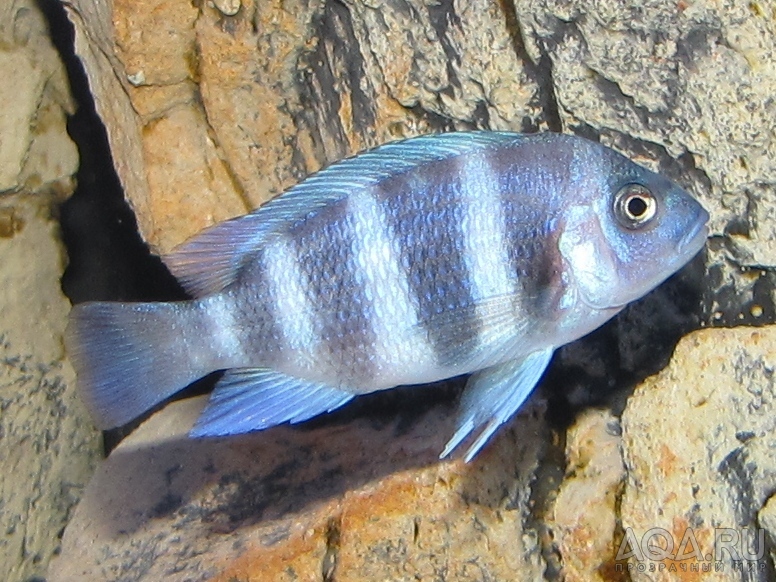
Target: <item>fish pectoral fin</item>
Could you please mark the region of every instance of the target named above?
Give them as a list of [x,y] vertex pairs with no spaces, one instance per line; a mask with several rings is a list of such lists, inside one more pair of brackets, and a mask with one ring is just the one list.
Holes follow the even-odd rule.
[[329,412],[343,405],[353,398],[353,394],[327,385],[298,379],[272,370],[255,368],[229,369],[216,386],[206,407],[190,432],[190,436],[195,437],[230,435],[265,429],[286,422],[295,423],[304,421],[325,412]]
[[469,462],[485,444],[499,426],[511,417],[526,399],[537,383],[551,360],[555,348],[547,348],[532,353],[523,359],[511,361],[477,372],[470,377],[462,396],[457,430],[442,452],[440,458],[446,457],[476,430],[480,430],[479,434],[465,454],[464,461]]

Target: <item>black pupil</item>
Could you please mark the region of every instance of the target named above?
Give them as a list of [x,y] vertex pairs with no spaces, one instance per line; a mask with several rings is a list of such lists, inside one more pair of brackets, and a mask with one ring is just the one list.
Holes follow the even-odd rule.
[[648,206],[647,202],[640,196],[632,196],[627,202],[627,210],[630,215],[635,218],[640,218],[644,215],[647,210]]

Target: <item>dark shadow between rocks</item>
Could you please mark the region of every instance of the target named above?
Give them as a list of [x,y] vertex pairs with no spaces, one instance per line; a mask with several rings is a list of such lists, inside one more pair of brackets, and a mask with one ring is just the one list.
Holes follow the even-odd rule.
[[577,414],[586,407],[595,406],[610,408],[618,416],[624,408],[627,398],[638,383],[663,369],[668,363],[679,340],[685,335],[702,327],[705,268],[705,253],[701,252],[695,259],[649,294],[628,306],[608,323],[577,341],[560,348],[541,384],[542,393],[548,400],[548,420],[557,430],[563,430],[572,424]]

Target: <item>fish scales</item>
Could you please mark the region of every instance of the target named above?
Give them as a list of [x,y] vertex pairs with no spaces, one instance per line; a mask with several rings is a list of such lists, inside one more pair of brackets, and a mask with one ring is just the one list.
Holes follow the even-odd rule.
[[556,348],[590,332],[678,269],[704,245],[708,215],[683,189],[599,144],[560,134],[523,135],[505,132],[465,132],[415,138],[386,145],[330,166],[251,214],[215,226],[183,245],[165,260],[195,299],[173,304],[85,304],[74,308],[66,339],[79,377],[79,388],[98,423],[105,428],[126,422],[213,369],[227,369],[191,434],[198,436],[233,434],[303,420],[343,405],[357,394],[472,372],[461,400],[457,430],[443,451],[444,456],[472,437],[465,459],[470,460],[522,403],[539,380]]
[[[476,188],[475,198],[479,201],[491,199],[491,204],[480,204],[476,216],[479,221],[488,220],[480,226],[484,239],[472,245],[472,254],[485,266],[480,268],[492,276],[501,270],[501,284],[478,294],[478,300],[499,293],[514,295],[516,313],[521,317],[535,317],[540,322],[546,319],[552,298],[557,298],[563,291],[559,270],[560,257],[557,246],[557,200],[563,198],[565,192],[556,185],[564,183],[557,172],[564,168],[571,168],[576,161],[572,152],[558,151],[551,142],[538,142],[531,148],[522,148],[517,151],[506,149],[496,150],[485,155],[469,158],[469,163],[486,164],[487,169],[477,171],[467,167],[466,176],[481,176],[480,180],[468,180],[469,188]],[[492,252],[483,253],[482,248],[488,249],[488,240],[500,240],[493,252],[501,253],[497,260],[492,258]]]
[[388,207],[389,229],[398,242],[400,250],[400,262],[406,270],[416,316],[430,343],[439,367],[445,369],[451,366],[447,330],[438,316],[444,312],[457,311],[457,341],[464,346],[473,349],[478,338],[480,323],[472,307],[475,301],[466,248],[463,242],[469,233],[465,227],[469,201],[465,197],[464,180],[460,174],[456,157],[435,162],[422,173],[416,170],[385,181],[379,188],[382,193],[382,203]]
[[[518,288],[498,254],[503,252],[504,241],[492,233],[505,231],[499,211],[501,202],[484,184],[493,179],[484,157],[479,157],[478,173],[458,159],[437,161],[441,178],[425,181],[415,171],[353,194],[347,201],[328,208],[326,213],[289,230],[294,249],[282,269],[275,269],[279,281],[288,276],[292,282],[289,290],[277,289],[273,296],[293,298],[304,292],[305,300],[277,307],[275,313],[297,314],[287,318],[297,340],[291,350],[322,354],[308,360],[303,370],[286,369],[296,373],[312,367],[340,374],[326,378],[331,382],[358,391],[359,382],[393,385],[419,375],[438,374],[441,369],[456,374],[457,368],[445,351],[450,333],[435,315],[477,305],[478,298],[496,294],[515,294]],[[468,309],[456,318],[456,355],[479,348],[481,325],[476,309]],[[375,259],[357,258],[375,253],[367,248],[369,244],[381,248]],[[272,302],[271,298],[259,296],[245,302],[251,304]],[[418,334],[418,324],[425,330],[424,337],[409,337]],[[434,228],[439,224],[452,224],[455,228]],[[501,274],[498,283],[492,281],[494,271]],[[424,217],[425,225],[416,224],[418,215]],[[414,349],[402,349],[409,341]]]
[[372,305],[366,298],[366,278],[370,275],[359,267],[355,250],[355,232],[352,213],[346,200],[328,207],[313,219],[291,230],[298,267],[304,279],[304,286],[309,304],[314,306],[312,332],[315,338],[316,354],[315,362],[331,383],[351,385],[374,375],[373,360],[376,338],[372,323],[373,318]]
[[401,250],[404,246],[390,228],[389,209],[374,187],[349,197],[348,204],[356,232],[355,243],[356,265],[365,280],[366,299],[370,304],[371,322],[375,334],[373,382],[377,385],[392,386],[402,381],[397,378],[403,367],[411,364],[418,370],[428,370],[434,368],[434,355],[427,338],[419,325],[417,302],[410,286],[408,271],[401,265]]

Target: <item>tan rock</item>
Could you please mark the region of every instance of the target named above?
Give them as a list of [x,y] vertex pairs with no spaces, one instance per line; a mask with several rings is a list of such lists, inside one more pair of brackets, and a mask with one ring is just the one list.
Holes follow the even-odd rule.
[[[759,328],[713,329],[699,331],[681,340],[669,367],[642,383],[630,399],[622,419],[624,456],[628,475],[620,511],[625,538],[637,541],[638,548],[622,545],[623,555],[637,552],[620,565],[630,566],[631,580],[742,580],[741,570],[760,575],[769,567],[761,554],[766,548],[755,543],[748,558],[739,541],[749,534],[756,542],[758,513],[771,495],[776,474],[776,385],[773,372],[776,367],[776,326]],[[649,541],[675,555],[650,561]],[[715,550],[715,539],[732,542]],[[658,557],[660,547],[655,546],[653,557]]]
[[45,19],[32,0],[14,0],[0,5],[0,70],[3,80],[0,84],[0,150],[0,192],[24,189],[28,191],[38,190],[60,181],[69,182],[78,164],[77,150],[67,135],[65,115],[74,109],[64,68],[49,38]]
[[[323,165],[378,143],[423,132],[473,127],[568,130],[591,134],[645,164],[666,171],[702,198],[712,213],[712,233],[723,236],[709,250],[710,296],[706,311],[725,324],[759,321],[771,311],[757,296],[763,286],[776,284],[768,270],[755,277],[740,268],[773,266],[776,253],[776,191],[772,178],[776,169],[776,145],[769,132],[775,114],[771,97],[776,79],[776,34],[769,24],[767,6],[756,3],[662,2],[620,3],[534,0],[427,3],[418,1],[313,2],[204,2],[182,8],[168,0],[104,3],[77,0],[66,5],[76,28],[77,50],[85,64],[99,112],[105,122],[118,174],[145,239],[162,254],[208,225],[257,206]],[[185,156],[186,163],[170,163]]]
[[546,430],[540,415],[522,414],[473,463],[441,462],[436,457],[452,430],[452,414],[431,410],[402,425],[370,422],[365,418],[342,424],[305,428],[277,427],[268,431],[224,439],[190,440],[185,434],[202,407],[202,398],[172,404],[146,422],[117,447],[95,475],[66,532],[61,557],[52,564],[48,579],[54,582],[76,580],[110,580],[128,576],[144,580],[387,580],[443,579],[453,581],[493,579],[534,581],[542,577],[543,565],[529,515],[530,484]]
[[389,140],[445,127],[489,126],[515,129],[540,123],[538,86],[517,54],[500,4],[485,0],[455,3],[449,10],[414,2],[410,12],[390,2],[363,3],[285,2],[204,2],[199,9],[166,0],[122,1],[111,6],[76,0],[68,11],[77,31],[76,49],[84,61],[99,112],[105,122],[119,177],[138,217],[141,233],[157,251],[166,252],[207,225],[255,207],[328,162]]
[[0,363],[0,529],[4,534],[0,539],[0,579],[10,582],[25,581],[45,575],[48,562],[58,550],[61,532],[79,498],[101,452],[101,440],[80,400],[74,392],[74,371],[64,359],[62,339],[70,304],[61,293],[59,279],[63,269],[63,255],[56,222],[51,219],[51,201],[39,195],[7,195],[0,198]]
[[[557,2],[549,0],[420,2],[365,1],[205,2],[180,6],[167,0],[103,3],[74,0],[68,7],[98,107],[107,128],[117,170],[145,238],[162,253],[207,225],[255,206],[332,160],[387,140],[433,130],[475,127],[518,130],[550,127],[594,135],[646,165],[663,170],[702,197],[712,216],[707,308],[711,312],[733,311],[724,321],[773,317],[774,280],[771,268],[776,265],[776,144],[772,135],[776,65],[771,7],[757,2]],[[279,429],[226,444],[192,444],[175,436],[169,445],[151,445],[188,406],[179,404],[148,423],[145,433],[109,459],[90,492],[91,501],[70,529],[61,571],[76,577],[132,571],[153,579],[176,569],[214,579],[306,579],[421,578],[443,572],[446,579],[467,579],[475,565],[510,580],[518,573],[534,580],[543,567],[530,531],[500,522],[491,503],[462,505],[472,492],[504,489],[501,468],[463,495],[455,486],[492,461],[493,452],[470,468],[437,463],[428,443],[437,437],[416,427],[408,442],[422,441],[419,464],[409,463],[380,430],[380,447],[362,444],[363,422],[334,430],[354,457],[310,460],[326,432]],[[609,420],[602,412],[583,416],[567,437],[568,477],[559,490],[548,521],[568,579],[741,579],[728,560],[719,571],[693,570],[691,560],[654,560],[651,565],[622,546],[657,526],[677,544],[691,531],[703,558],[718,529],[751,527],[757,516],[771,531],[767,483],[772,478],[770,409],[772,330],[708,330],[684,339],[667,371],[644,382],[629,402],[623,419],[624,485],[618,438],[607,431]],[[285,502],[268,484],[284,462],[293,463],[303,435],[315,435],[293,482],[281,480],[278,490],[297,489],[281,514],[261,504]],[[173,457],[194,459],[166,482],[155,472],[144,471],[150,459],[174,469]],[[216,512],[230,506],[219,495],[234,489],[246,500],[234,523]],[[335,486],[306,503],[318,475],[341,470]],[[528,552],[527,565],[490,561],[511,535],[510,559]],[[203,455],[216,456],[219,479],[205,476]],[[152,508],[166,499],[172,509],[155,519]],[[137,487],[118,489],[130,502],[107,490],[123,480]],[[521,503],[527,503],[527,486],[512,484]],[[487,530],[490,547],[478,535],[472,519]],[[494,451],[508,450],[509,437],[501,436]],[[524,521],[523,509],[499,514]],[[639,335],[628,340],[641,349]]]
[[613,576],[613,557],[617,546],[618,506],[625,474],[622,458],[619,420],[607,411],[591,410],[583,414],[567,434],[566,452],[567,462],[567,475],[561,485],[553,504],[553,511],[547,523],[554,533],[554,540],[561,557],[564,580],[589,582],[611,580]]
[[0,570],[0,579],[12,582],[26,581],[42,577],[52,556],[58,551],[61,533],[102,449],[99,436],[74,392],[74,372],[64,358],[62,341],[69,305],[59,286],[65,263],[55,216],[56,204],[71,192],[78,161],[76,149],[66,132],[65,117],[74,109],[64,69],[48,36],[46,21],[34,1],[16,0],[0,3],[0,170],[0,411]]
[[[708,311],[729,326],[759,319],[749,313],[754,287],[774,286],[773,275],[752,276],[759,267],[776,266],[776,141],[772,133],[776,112],[773,97],[776,80],[776,36],[772,2],[696,1],[590,2],[586,0],[519,0],[515,5],[525,32],[526,48],[533,58],[552,61],[552,79],[561,119],[567,129],[580,128],[645,164],[668,172],[699,196],[711,214],[711,234],[723,237],[709,250],[709,295],[715,296]],[[752,267],[754,272],[742,271],[741,267]]]
[[767,534],[768,538],[768,549],[771,560],[776,560],[776,553],[774,549],[776,546],[776,498],[771,496],[758,514],[758,524]]

